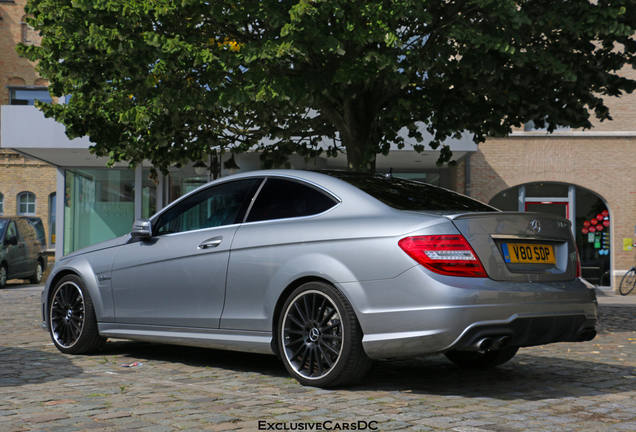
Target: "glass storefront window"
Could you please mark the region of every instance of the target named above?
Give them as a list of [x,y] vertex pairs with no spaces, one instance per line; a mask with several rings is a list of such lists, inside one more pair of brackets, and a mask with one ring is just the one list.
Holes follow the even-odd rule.
[[168,179],[168,190],[167,203],[173,202],[173,201],[208,182],[208,178],[206,174],[202,175],[196,173],[193,167],[183,167],[178,171],[171,172]]
[[76,170],[66,170],[64,206],[65,210],[64,237],[64,255],[68,253],[93,244],[120,236],[130,232],[134,217],[134,170],[121,169],[80,169]]
[[156,185],[153,180],[149,180],[150,169],[143,169],[142,174],[142,218],[149,218],[154,215],[157,211],[157,189]]
[[611,226],[608,208],[600,197],[591,191],[576,187],[576,228],[575,235],[581,261],[583,277],[593,283],[600,285],[610,285],[609,276],[604,276],[610,269],[610,234]]
[[56,245],[56,193],[52,193],[49,197],[49,245]]

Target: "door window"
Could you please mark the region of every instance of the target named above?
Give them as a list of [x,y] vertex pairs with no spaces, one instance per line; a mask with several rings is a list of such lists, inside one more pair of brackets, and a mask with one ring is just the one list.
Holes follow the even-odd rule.
[[259,193],[247,219],[248,222],[307,216],[318,214],[324,212],[339,203],[335,198],[311,186],[295,181],[284,179],[269,178]]
[[17,231],[14,222],[11,222],[8,227],[7,234],[7,238],[11,236],[17,236]]
[[233,224],[240,222],[255,191],[263,179],[247,179],[231,182],[223,183],[219,185],[207,188],[186,198],[168,209],[160,215],[156,222],[154,230],[155,235],[182,232]]

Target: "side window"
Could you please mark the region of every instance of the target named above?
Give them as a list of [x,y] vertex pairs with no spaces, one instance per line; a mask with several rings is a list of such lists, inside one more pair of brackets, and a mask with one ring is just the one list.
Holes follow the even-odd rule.
[[3,194],[0,193],[0,215],[4,214],[4,198]]
[[249,204],[250,200],[262,179],[247,179],[222,184],[207,188],[183,200],[160,215],[156,222],[153,230],[155,235],[188,231],[232,224],[240,222]]
[[269,178],[261,190],[248,216],[247,221],[249,222],[308,216],[321,213],[336,205],[339,202],[334,198],[326,193],[318,189],[306,184],[291,180],[283,179]]
[[20,238],[21,241],[29,241],[29,242],[33,241],[37,238],[35,227],[26,219],[17,219],[17,225]]

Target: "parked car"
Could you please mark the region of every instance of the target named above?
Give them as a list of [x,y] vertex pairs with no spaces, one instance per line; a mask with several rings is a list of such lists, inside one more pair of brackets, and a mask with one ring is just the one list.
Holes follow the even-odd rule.
[[42,294],[43,323],[60,352],[79,354],[99,351],[108,337],[264,353],[279,355],[290,374],[303,384],[327,388],[357,381],[366,373],[373,359],[444,354],[452,361],[463,367],[493,367],[509,361],[521,347],[560,342],[588,341],[596,336],[597,304],[594,289],[579,278],[581,270],[569,220],[546,214],[503,212],[452,191],[388,176],[298,171],[258,171],[218,179],[186,195],[149,219],[136,220],[130,234],[72,253],[56,262]]
[[34,284],[38,284],[42,282],[44,270],[46,269],[47,261],[43,255],[41,246],[38,240],[37,234],[35,229],[25,217],[0,217],[0,288],[4,288],[8,280],[13,279],[27,279]]

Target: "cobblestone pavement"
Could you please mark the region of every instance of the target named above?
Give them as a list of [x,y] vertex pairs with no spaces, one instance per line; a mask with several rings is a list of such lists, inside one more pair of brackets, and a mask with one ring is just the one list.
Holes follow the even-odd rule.
[[[0,292],[0,431],[132,431],[155,432],[180,431],[332,430],[431,431],[483,432],[526,431],[575,431],[636,430],[636,302],[605,295],[600,296],[601,323],[598,338],[588,343],[567,343],[524,349],[509,363],[493,371],[481,372],[460,370],[441,357],[402,361],[379,361],[360,385],[344,389],[326,390],[301,386],[289,377],[281,363],[274,356],[269,356],[121,341],[110,342],[97,356],[65,356],[55,349],[46,333],[40,329],[39,299],[41,288],[13,284]],[[135,362],[143,365],[127,368],[121,366]]]

